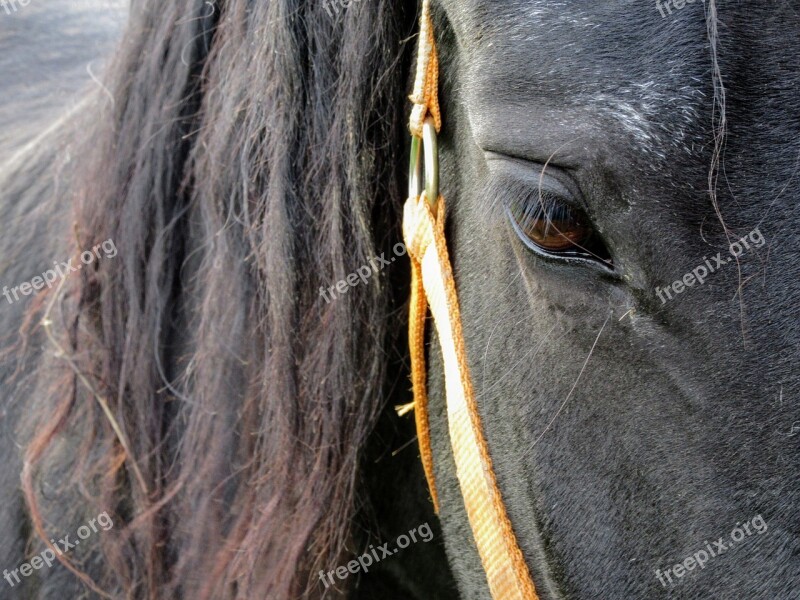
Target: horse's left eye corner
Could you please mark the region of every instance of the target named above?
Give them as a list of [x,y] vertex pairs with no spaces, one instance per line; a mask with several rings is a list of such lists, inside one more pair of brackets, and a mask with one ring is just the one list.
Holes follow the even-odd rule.
[[516,233],[523,243],[536,254],[548,259],[588,263],[593,264],[608,272],[615,270],[611,254],[602,238],[584,212],[556,194],[539,192],[532,197],[508,203],[507,208],[509,219]]

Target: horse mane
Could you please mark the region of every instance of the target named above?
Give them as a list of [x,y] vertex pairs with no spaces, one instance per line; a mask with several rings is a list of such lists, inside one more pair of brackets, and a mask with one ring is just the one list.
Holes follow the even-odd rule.
[[35,532],[45,541],[64,530],[65,505],[86,516],[108,511],[115,523],[115,535],[98,536],[97,548],[59,559],[97,593],[111,597],[285,598],[322,596],[316,572],[339,564],[352,549],[365,443],[386,401],[388,351],[398,334],[402,310],[384,279],[377,275],[329,302],[320,293],[399,241],[407,104],[405,99],[416,7],[390,0],[359,1],[331,16],[320,1],[188,0],[184,2],[133,2],[127,31],[105,74],[104,86],[81,119],[80,134],[70,148],[81,167],[68,178],[72,217],[64,236],[74,254],[112,238],[119,256],[93,263],[41,298],[29,316],[28,339],[39,335],[46,347],[36,367],[37,392],[24,419],[23,491]]

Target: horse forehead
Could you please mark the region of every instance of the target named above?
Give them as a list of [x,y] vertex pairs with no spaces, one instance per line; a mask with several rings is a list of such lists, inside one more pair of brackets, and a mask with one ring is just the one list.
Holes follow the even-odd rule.
[[641,143],[649,143],[655,134],[650,124],[666,106],[675,111],[668,120],[672,123],[695,123],[711,83],[706,24],[702,4],[688,5],[680,23],[665,24],[653,2],[517,1],[502,0],[457,2],[444,0],[463,56],[465,89],[477,99],[490,97],[495,102],[513,104],[594,107],[614,118]]
[[[483,113],[495,106],[570,108],[590,109],[615,121],[642,150],[661,155],[667,145],[690,147],[690,133],[707,120],[713,94],[712,59],[705,3],[695,0],[663,18],[654,0],[618,0],[603,2],[592,0],[441,0],[455,33],[461,57],[460,89],[464,90],[474,111]],[[797,14],[787,14],[784,25],[776,24],[776,10],[787,10],[787,6],[758,9],[720,3],[720,65],[725,76],[740,72],[746,62],[748,73],[769,74],[785,61],[785,47],[800,51],[797,32]],[[740,118],[758,108],[736,101]],[[797,104],[792,97],[776,109]],[[786,45],[774,41],[785,38]]]
[[[476,118],[491,113],[524,118],[532,122],[574,122],[571,109],[590,110],[605,122],[613,121],[642,152],[662,157],[668,145],[688,146],[686,136],[699,121],[704,106],[708,103],[710,61],[705,51],[706,29],[702,8],[679,29],[679,52],[667,49],[657,38],[665,38],[664,25],[654,5],[624,2],[486,2],[470,0],[464,3],[445,0],[462,56],[462,83],[475,127],[485,122],[492,129],[491,119]],[[676,62],[682,63],[680,70],[670,67]],[[668,130],[656,124],[670,122]]]
[[[478,83],[484,80],[505,81],[494,93],[532,92],[536,94],[557,93],[563,96],[593,96],[604,102],[610,90],[620,89],[622,94],[635,94],[650,103],[670,97],[693,95],[696,89],[708,90],[712,68],[706,5],[712,0],[681,0],[687,3],[679,10],[672,0],[439,0],[453,26],[464,65]],[[786,58],[800,52],[800,15],[787,3],[743,7],[739,3],[715,1],[719,8],[719,57],[723,70],[753,73],[780,71],[785,74]],[[670,14],[658,9],[665,4],[672,6]]]
[[[704,6],[701,0],[683,0],[691,3],[668,19],[663,18],[655,0],[574,0],[564,1],[542,0],[439,0],[464,43],[462,46],[479,48],[501,41],[528,50],[538,47],[542,49],[581,52],[590,51],[598,57],[635,57],[643,62],[660,63],[665,50],[673,55],[694,46],[701,48],[706,41],[706,23]],[[675,0],[660,0],[668,3]],[[644,50],[652,50],[644,55]]]

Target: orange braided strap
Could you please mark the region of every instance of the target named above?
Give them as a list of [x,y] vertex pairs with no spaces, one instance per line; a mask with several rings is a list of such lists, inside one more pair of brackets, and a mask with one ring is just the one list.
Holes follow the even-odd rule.
[[420,22],[420,28],[417,61],[417,67],[413,92],[409,97],[414,105],[410,119],[410,132],[417,137],[422,138],[422,126],[428,113],[433,117],[436,131],[440,131],[442,123],[440,113],[438,97],[438,84],[439,68],[438,57],[430,11],[430,0],[423,0]]
[[[411,360],[411,376],[414,401],[413,402],[417,434],[421,460],[436,514],[440,511],[434,476],[427,407],[425,349],[425,330],[428,307],[427,300],[423,286],[421,266],[415,256],[409,252],[412,268],[412,277],[409,322],[409,344]],[[427,246],[431,240],[420,241]]]
[[[538,600],[532,579],[508,518],[497,483],[475,400],[468,367],[462,331],[459,305],[444,233],[445,205],[441,195],[438,200],[438,216],[434,216],[424,195],[407,199],[404,210],[403,232],[416,281],[411,288],[416,291],[421,277],[423,292],[430,306],[442,351],[445,372],[448,424],[457,473],[467,513],[492,596],[496,600]],[[417,372],[424,367],[424,323],[424,313],[421,318],[419,312],[425,309],[424,301],[412,297],[411,329],[415,331],[410,345],[417,423],[424,422],[424,428],[418,430],[420,448],[427,474],[432,465],[427,417],[427,400],[424,375]],[[432,471],[429,481],[432,486]]]

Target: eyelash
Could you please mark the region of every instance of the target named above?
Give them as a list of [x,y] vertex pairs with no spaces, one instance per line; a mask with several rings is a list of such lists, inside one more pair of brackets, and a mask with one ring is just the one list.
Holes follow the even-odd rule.
[[581,217],[580,213],[559,200],[550,193],[543,191],[521,201],[513,200],[507,204],[506,210],[518,234],[522,235],[539,248],[555,254],[576,255],[588,251],[581,245],[591,234],[592,230]]
[[[515,178],[493,177],[487,191],[493,199],[499,199],[512,226],[521,241],[536,254],[551,260],[594,263],[608,269],[614,269],[610,254],[584,212],[565,198],[569,192],[560,182],[547,182],[542,178],[541,185],[532,189],[530,184]],[[550,188],[562,188],[558,192]]]

